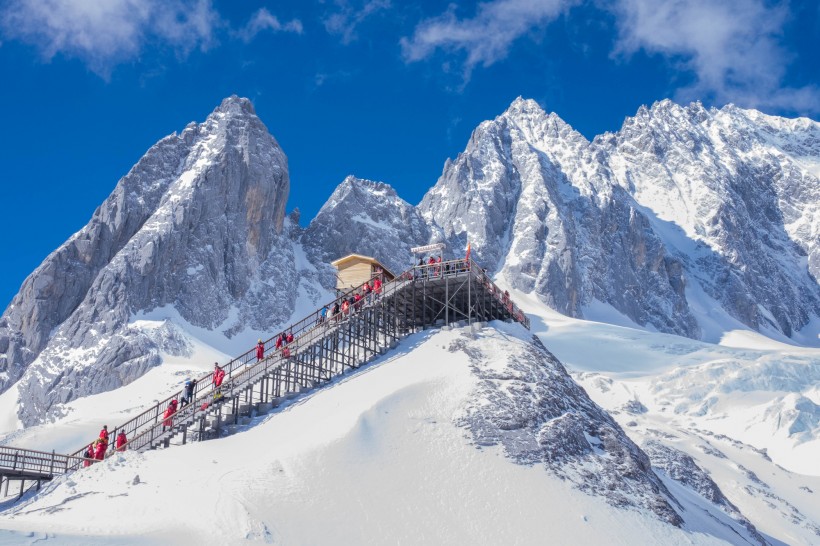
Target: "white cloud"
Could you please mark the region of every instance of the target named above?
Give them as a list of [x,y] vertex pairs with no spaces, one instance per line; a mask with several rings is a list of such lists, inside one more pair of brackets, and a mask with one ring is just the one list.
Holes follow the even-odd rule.
[[506,57],[514,41],[529,32],[532,28],[544,25],[556,19],[578,4],[581,0],[496,0],[491,2],[479,4],[475,16],[469,19],[458,20],[454,4],[440,16],[425,20],[418,24],[412,38],[402,38],[401,43],[404,59],[408,62],[418,61],[430,57],[438,48],[448,52],[465,53],[464,72],[466,80],[476,65],[489,66]]
[[303,30],[303,26],[300,20],[294,19],[289,22],[282,24],[277,17],[273,15],[265,8],[260,8],[251,18],[245,27],[238,33],[241,39],[246,42],[250,42],[258,33],[268,30],[276,32],[292,32],[298,34],[302,34]]
[[652,54],[659,54],[680,63],[683,70],[694,75],[695,82],[677,91],[679,101],[711,97],[718,103],[731,102],[750,107],[770,107],[795,111],[820,111],[820,91],[817,87],[793,88],[781,87],[791,57],[781,44],[781,35],[789,14],[787,5],[768,5],[762,0],[677,0],[662,2],[655,0],[618,0],[610,5],[617,18],[619,33],[615,54],[628,56],[642,50]]
[[346,0],[335,0],[334,5],[338,11],[327,16],[324,20],[324,24],[326,29],[329,33],[341,36],[341,40],[343,44],[348,44],[357,39],[357,28],[363,21],[379,11],[388,10],[391,6],[391,0],[366,0],[359,6],[353,5],[357,3]]
[[170,47],[183,56],[196,48],[207,49],[214,41],[214,30],[220,23],[220,17],[212,7],[210,0],[8,0],[0,10],[0,29],[5,39],[14,39],[35,46],[47,61],[59,54],[79,59],[87,64],[91,70],[105,77],[116,64],[137,58],[147,43],[155,41]]
[[[782,32],[789,17],[788,4],[775,4],[764,0],[554,0],[493,0],[479,5],[472,18],[458,18],[454,4],[443,15],[421,21],[410,38],[401,38],[402,53],[406,63],[431,58],[437,51],[464,56],[463,64],[464,82],[468,81],[472,71],[477,65],[488,66],[505,58],[516,40],[566,14],[589,14],[588,10],[601,9],[614,13],[618,32],[613,56],[626,58],[640,51],[662,56],[670,60],[691,83],[677,90],[677,100],[710,99],[718,103],[733,102],[746,107],[771,108],[803,113],[820,111],[820,90],[816,85],[795,89],[782,85],[791,57],[782,44]],[[586,3],[586,10],[570,12],[571,7]]]

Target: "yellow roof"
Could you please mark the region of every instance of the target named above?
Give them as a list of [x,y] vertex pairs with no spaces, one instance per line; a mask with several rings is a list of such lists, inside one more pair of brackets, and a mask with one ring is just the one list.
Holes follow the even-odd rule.
[[353,253],[343,257],[331,262],[331,266],[332,265],[338,268],[348,262],[355,260],[361,261],[365,261],[369,262],[373,264],[381,265],[375,258],[367,256],[357,254]]
[[382,268],[391,277],[396,277],[388,268],[372,257],[362,255],[353,253],[335,260],[330,264],[339,269],[349,262],[354,261],[364,261]]

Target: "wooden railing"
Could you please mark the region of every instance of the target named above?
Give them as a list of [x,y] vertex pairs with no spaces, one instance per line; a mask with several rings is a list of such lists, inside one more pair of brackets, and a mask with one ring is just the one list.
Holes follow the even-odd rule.
[[[164,412],[172,400],[181,401],[184,391],[177,391],[125,423],[119,425],[110,431],[111,445],[110,454],[114,451],[115,440],[120,431],[124,431],[128,439],[125,449],[140,451],[151,448],[166,440],[182,425],[187,426],[209,412],[213,412],[220,403],[298,356],[300,350],[320,340],[361,310],[385,301],[410,285],[454,277],[465,277],[468,273],[504,309],[509,317],[529,328],[529,319],[511,300],[508,293],[500,290],[483,270],[472,260],[460,259],[414,266],[389,282],[384,282],[379,293],[371,292],[345,314],[331,315],[334,304],[350,298],[357,293],[362,293],[364,284],[350,290],[265,341],[263,359],[257,359],[256,347],[231,360],[222,367],[225,372],[225,378],[220,388],[222,398],[214,399],[213,372],[198,376],[191,402],[170,417],[171,426],[166,426]],[[83,456],[87,445],[70,455],[61,455],[6,447],[6,452],[0,451],[0,468],[25,464],[30,468],[49,469],[49,475],[66,472],[80,467],[86,460]],[[293,341],[281,348],[275,348],[276,339],[283,333],[293,335]],[[321,314],[324,306],[328,311],[326,315]]]
[[49,479],[55,475],[64,473],[80,466],[85,458],[33,450],[16,448],[8,446],[0,446],[0,475],[16,478],[18,477],[34,479]]

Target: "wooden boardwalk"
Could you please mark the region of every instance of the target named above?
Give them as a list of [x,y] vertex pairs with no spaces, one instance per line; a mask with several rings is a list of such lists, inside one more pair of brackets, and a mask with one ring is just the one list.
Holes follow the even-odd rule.
[[[426,328],[455,324],[496,320],[517,321],[529,329],[529,320],[473,261],[455,260],[438,264],[414,267],[382,287],[380,294],[372,294],[348,314],[323,318],[320,309],[284,330],[295,337],[284,348],[276,349],[275,342],[279,334],[266,341],[264,358],[258,361],[255,348],[223,365],[226,375],[219,391],[213,390],[211,373],[198,379],[192,403],[178,410],[168,423],[163,414],[171,400],[181,400],[183,392],[176,393],[111,431],[111,439],[124,430],[129,439],[126,449],[140,451],[217,437],[228,427],[247,423],[252,415],[266,412],[299,393],[318,387],[392,349],[402,338]],[[20,495],[25,482],[39,482],[82,467],[86,445],[71,455],[60,455],[4,446],[0,446],[0,484],[5,483],[7,493],[10,480],[20,480]],[[347,298],[362,288],[358,288],[339,297]]]

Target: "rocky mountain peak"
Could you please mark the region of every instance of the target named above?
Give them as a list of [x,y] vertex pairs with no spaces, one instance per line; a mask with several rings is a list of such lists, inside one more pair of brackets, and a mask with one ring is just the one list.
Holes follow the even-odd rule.
[[303,243],[313,262],[326,269],[325,276],[330,280],[332,272],[327,264],[345,254],[356,253],[375,257],[397,274],[411,264],[410,248],[427,242],[430,238],[429,229],[417,209],[399,197],[394,189],[388,184],[348,176],[334,191],[306,230]]
[[393,199],[403,200],[399,197],[394,188],[388,184],[381,182],[358,178],[352,175],[348,175],[336,189],[328,202],[334,202],[354,195],[357,200],[364,200],[376,198]]
[[534,99],[525,99],[520,96],[514,100],[502,115],[503,116],[511,118],[515,118],[523,116],[527,117],[540,116],[546,116],[547,114],[545,110]]
[[[202,124],[189,124],[181,134],[162,138],[120,181],[86,226],[54,252],[28,278],[0,322],[0,347],[5,347],[0,371],[8,371],[1,385],[5,389],[25,372],[29,377],[23,389],[27,400],[19,417],[28,423],[51,411],[56,403],[126,384],[160,362],[159,350],[167,352],[166,341],[130,325],[136,315],[171,306],[189,324],[208,329],[220,329],[229,338],[248,328],[262,329],[288,317],[293,308],[296,274],[291,244],[282,232],[289,189],[287,158],[245,98],[229,97]],[[86,356],[82,361],[66,359],[67,348],[81,348]],[[289,279],[270,284],[270,277],[282,274]]]
[[256,117],[256,112],[251,102],[248,98],[240,97],[236,95],[232,95],[224,99],[221,103],[214,111],[212,115],[217,114],[225,114],[233,116],[252,116]]

